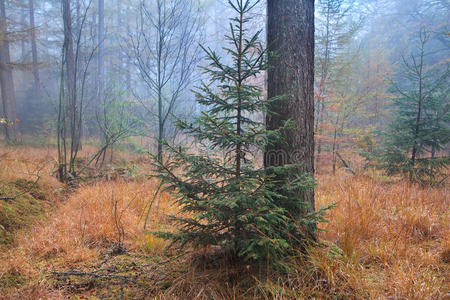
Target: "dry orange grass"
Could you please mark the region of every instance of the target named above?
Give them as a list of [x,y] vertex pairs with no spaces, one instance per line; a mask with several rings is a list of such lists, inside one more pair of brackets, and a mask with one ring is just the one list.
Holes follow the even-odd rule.
[[450,194],[448,188],[421,188],[408,182],[383,183],[381,178],[372,179],[368,177],[351,177],[340,174],[336,177],[324,175],[320,177],[317,192],[317,205],[325,205],[337,201],[337,206],[328,213],[329,222],[321,226],[327,231],[321,234],[322,239],[336,244],[343,251],[345,264],[336,265],[333,261],[326,262],[318,252],[313,258],[318,265],[328,272],[330,278],[343,275],[346,280],[340,280],[335,284],[343,284],[356,295],[369,298],[418,299],[443,299],[448,296],[449,261],[444,256],[450,251]]
[[[165,222],[164,214],[174,210],[170,205],[165,194],[157,198],[151,210],[147,231],[144,230],[143,221],[146,211],[146,206],[153,198],[157,187],[155,181],[138,181],[128,182],[117,180],[116,181],[98,182],[90,186],[81,187],[67,199],[62,202],[51,212],[46,219],[32,228],[30,232],[18,238],[18,243],[25,258],[31,261],[50,261],[60,266],[69,267],[96,257],[103,251],[118,241],[119,235],[117,225],[124,230],[124,246],[130,250],[139,250],[150,251],[155,250],[148,243],[159,243],[153,237],[149,237],[148,230],[157,230],[164,226]],[[18,264],[23,266],[22,261]],[[160,249],[159,245],[154,245]]]
[[[388,299],[445,299],[449,284],[450,230],[450,191],[446,188],[421,188],[404,181],[390,183],[372,173],[374,179],[367,176],[354,177],[340,173],[336,176],[320,175],[316,192],[317,206],[324,206],[336,201],[337,206],[328,213],[329,222],[320,226],[327,231],[320,234],[321,238],[328,246],[324,248],[311,248],[308,262],[299,259],[297,270],[293,272],[292,277],[297,277],[297,284],[286,282],[275,282],[261,283],[259,294],[268,298],[287,299],[312,297],[321,298]],[[110,246],[117,242],[118,234],[116,223],[118,215],[125,234],[124,243],[128,250],[149,256],[160,253],[165,243],[149,234],[143,229],[143,218],[158,186],[156,181],[140,179],[132,181],[102,181],[80,187],[50,211],[46,219],[35,225],[29,232],[21,233],[17,240],[18,246],[0,255],[0,277],[10,274],[24,274],[33,280],[22,292],[41,294],[43,298],[56,298],[60,292],[49,289],[44,275],[55,269],[64,270],[104,257]],[[215,295],[227,295],[239,298],[239,291],[233,288],[227,289],[227,283],[219,280],[208,283],[202,275],[191,274],[189,278],[180,278],[179,285],[195,284],[200,290],[189,290],[190,295],[203,295],[196,298],[205,298],[203,291],[216,289]],[[170,225],[166,223],[165,215],[176,212],[176,208],[172,207],[168,195],[164,194],[155,201],[150,211],[148,230],[168,229]],[[8,161],[8,172],[0,167],[0,178],[16,178],[10,171],[16,167],[26,173],[27,167],[21,165],[20,161],[51,157],[47,150],[27,148],[10,153],[7,157],[17,157],[19,162]],[[48,163],[44,176],[49,186],[60,186],[51,178],[52,164]],[[178,291],[175,284],[168,292],[172,297]],[[11,290],[8,295],[17,294],[17,290]],[[310,264],[306,269],[304,263]]]
[[[15,243],[16,247],[3,251],[0,255],[0,280],[8,276],[19,276],[32,280],[32,284],[19,291],[26,293],[44,293],[46,282],[41,280],[45,274],[56,268],[64,269],[104,255],[113,244],[118,242],[118,228],[122,229],[125,235],[122,241],[127,249],[150,253],[159,252],[164,248],[165,242],[150,235],[148,231],[162,229],[165,225],[164,214],[173,211],[165,193],[157,196],[148,216],[148,225],[145,231],[143,224],[149,203],[153,198],[158,183],[151,180],[141,180],[127,181],[119,179],[112,181],[101,181],[81,186],[74,192],[64,193],[64,186],[55,179],[56,151],[53,149],[26,147],[9,147],[1,146],[0,151],[0,181],[8,182],[23,179],[34,181],[39,178],[39,184],[55,204],[47,213],[46,217],[39,221],[27,231],[18,232]],[[83,147],[84,158],[93,150],[88,147]],[[129,160],[136,158],[130,154],[124,158]],[[16,291],[12,290],[8,295],[17,295]]]
[[54,169],[56,152],[45,148],[19,147],[6,147],[2,146],[0,149],[0,181],[3,182],[13,181],[19,179],[24,179],[30,181],[34,181],[38,180],[40,185],[41,185],[47,190],[52,190],[62,186],[52,174]]
[[12,298],[19,293],[36,293],[44,295],[43,299],[54,299],[47,295],[59,295],[60,291],[50,291],[46,277],[51,271],[75,268],[91,261],[102,260],[118,241],[119,236],[117,228],[117,223],[124,231],[123,244],[128,251],[136,252],[146,255],[160,254],[166,245],[165,242],[149,234],[148,231],[163,229],[166,223],[165,214],[174,210],[170,205],[165,194],[157,197],[149,215],[149,223],[144,231],[143,219],[147,210],[147,205],[153,198],[157,187],[155,181],[140,181],[126,182],[117,180],[108,182],[98,182],[91,186],[83,186],[52,210],[44,220],[36,224],[30,231],[18,235],[16,244],[20,246],[0,255],[0,277],[9,275],[19,274],[30,280],[32,285],[9,290],[5,292],[8,298]]

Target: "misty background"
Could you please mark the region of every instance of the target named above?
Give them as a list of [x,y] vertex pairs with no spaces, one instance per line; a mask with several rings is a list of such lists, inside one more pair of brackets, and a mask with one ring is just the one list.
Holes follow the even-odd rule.
[[[224,0],[74,0],[70,1],[30,0],[12,1],[1,0],[3,18],[1,37],[3,50],[8,43],[9,57],[1,54],[1,62],[13,77],[2,76],[2,106],[0,110],[6,138],[8,130],[15,129],[9,138],[18,141],[46,144],[55,143],[58,129],[58,120],[65,121],[64,113],[70,115],[70,108],[61,110],[61,99],[71,93],[72,88],[64,87],[68,81],[73,80],[74,91],[72,96],[74,121],[67,129],[80,126],[79,140],[97,140],[107,148],[120,143],[125,143],[135,150],[159,151],[157,139],[175,140],[178,133],[174,126],[175,117],[188,120],[201,113],[202,108],[196,103],[192,90],[202,79],[202,67],[205,63],[202,47],[214,49],[220,57],[222,53],[231,12]],[[392,1],[316,0],[315,25],[315,114],[316,162],[319,166],[321,160],[329,161],[331,153],[337,149],[353,148],[355,144],[365,148],[380,141],[380,135],[392,121],[395,110],[392,103],[397,87],[412,84],[404,80],[405,66],[420,53],[421,34],[426,34],[427,40],[424,50],[424,66],[427,70],[448,71],[450,45],[449,32],[449,2],[444,0],[400,0]],[[265,29],[265,1],[261,1],[252,22],[254,30]],[[61,75],[66,71],[67,53],[64,48],[68,33],[71,37],[73,78]],[[70,13],[71,27],[69,32],[63,17],[66,10]],[[264,87],[264,78],[256,78],[260,83]],[[448,95],[444,96],[444,103],[448,101]]]

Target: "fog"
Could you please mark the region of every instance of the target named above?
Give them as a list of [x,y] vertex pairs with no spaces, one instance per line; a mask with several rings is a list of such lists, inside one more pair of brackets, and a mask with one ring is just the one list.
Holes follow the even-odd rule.
[[[176,117],[188,121],[203,110],[195,101],[192,90],[202,81],[202,68],[205,64],[203,47],[212,49],[222,57],[232,11],[225,0],[73,0],[69,1],[24,0],[20,1],[2,1],[4,10],[2,38],[9,48],[9,60],[3,56],[2,64],[12,72],[12,78],[2,77],[2,111],[5,135],[9,127],[13,139],[20,141],[37,140],[42,143],[49,143],[57,137],[58,120],[62,122],[60,102],[72,103],[72,112],[78,116],[74,126],[80,126],[80,138],[84,140],[101,138],[110,127],[123,132],[115,132],[114,143],[138,137],[140,147],[155,149],[156,139],[175,139],[178,133],[173,124]],[[390,1],[323,0],[315,2],[315,90],[315,131],[318,154],[329,151],[334,139],[344,147],[354,144],[354,139],[362,135],[378,136],[392,120],[394,111],[392,104],[394,82],[400,80],[406,62],[419,53],[420,32],[427,32],[424,61],[428,69],[448,69],[450,42],[448,32],[449,6],[447,1],[404,0]],[[265,30],[265,1],[260,1],[248,26],[252,30]],[[69,11],[70,20],[64,20],[63,11]],[[264,88],[264,75],[257,79]]]

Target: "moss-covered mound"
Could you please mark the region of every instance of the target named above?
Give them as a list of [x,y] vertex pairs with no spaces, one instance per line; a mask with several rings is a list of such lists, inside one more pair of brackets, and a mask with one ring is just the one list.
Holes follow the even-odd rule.
[[13,181],[15,182],[0,183],[0,247],[10,244],[14,239],[14,233],[18,230],[27,226],[42,215],[46,199],[45,194],[40,188],[38,184],[24,180]]

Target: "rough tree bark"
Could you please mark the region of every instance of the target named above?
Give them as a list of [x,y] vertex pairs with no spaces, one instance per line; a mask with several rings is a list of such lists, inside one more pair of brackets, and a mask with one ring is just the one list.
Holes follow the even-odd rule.
[[7,24],[6,15],[5,0],[0,0],[0,80],[3,108],[3,112],[5,120],[4,124],[7,142],[14,142],[17,140],[16,115],[16,102],[14,85],[12,73],[12,68],[10,62],[10,54],[8,37],[7,32]]
[[[278,53],[269,60],[271,67],[268,72],[267,92],[269,98],[285,95],[288,99],[281,99],[271,103],[266,119],[266,125],[269,130],[281,128],[286,120],[292,120],[296,129],[287,129],[284,133],[285,143],[281,142],[273,145],[269,145],[265,157],[268,158],[268,153],[275,151],[283,154],[283,161],[265,159],[265,165],[297,163],[302,163],[300,167],[294,172],[314,174],[314,0],[268,0],[267,13],[268,17],[267,42],[269,50]],[[314,210],[314,190],[308,190],[298,191],[298,195],[303,201],[311,204],[310,210]]]

